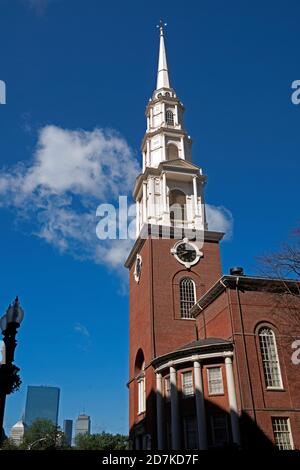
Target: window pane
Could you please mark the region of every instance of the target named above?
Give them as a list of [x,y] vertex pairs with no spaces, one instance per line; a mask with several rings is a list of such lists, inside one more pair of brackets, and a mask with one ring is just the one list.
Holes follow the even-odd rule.
[[213,367],[207,369],[208,377],[208,385],[209,395],[223,394],[224,392],[223,384],[222,373],[221,367]]
[[228,441],[227,423],[227,419],[226,414],[222,413],[218,413],[211,416],[212,431],[212,435],[213,443],[216,446],[220,446],[226,444]]
[[181,314],[181,318],[193,318],[190,312],[191,309],[195,303],[195,288],[194,281],[189,278],[185,278],[180,281],[180,300]]
[[192,371],[188,371],[190,372],[186,372],[182,373],[182,392],[184,396],[194,395],[193,383],[193,380]]
[[273,417],[272,420],[272,424],[274,436],[275,444],[280,450],[291,450],[293,449],[291,432],[290,430],[289,419],[284,417]]
[[197,423],[196,419],[193,415],[192,417],[185,417],[184,420],[185,441],[185,448],[188,450],[194,450],[198,448],[198,444],[197,439],[198,441]]
[[166,113],[166,120],[167,124],[172,125],[174,125],[174,116],[172,111],[171,110],[167,110]]
[[267,328],[262,328],[259,333],[259,339],[264,372],[266,386],[272,388],[282,388],[281,374],[276,345],[276,341],[274,333],[271,329]]

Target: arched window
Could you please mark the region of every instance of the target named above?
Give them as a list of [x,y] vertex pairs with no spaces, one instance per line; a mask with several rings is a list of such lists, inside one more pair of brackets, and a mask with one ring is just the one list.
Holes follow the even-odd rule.
[[185,193],[179,190],[175,189],[170,191],[169,196],[170,219],[172,225],[174,225],[177,221],[182,223],[182,222],[187,220],[186,213],[186,197]]
[[282,381],[280,367],[277,350],[276,342],[276,338],[274,333],[269,327],[264,327],[259,330],[259,341],[264,373],[266,386],[268,388],[282,388]]
[[137,410],[138,414],[144,413],[146,410],[146,391],[145,368],[145,363],[143,351],[140,348],[136,355],[135,368],[135,373],[137,377],[138,393],[138,397]]
[[174,160],[179,158],[178,147],[174,144],[169,144],[167,147],[167,159],[170,160]]
[[181,318],[193,318],[190,312],[191,309],[195,303],[196,299],[196,291],[194,281],[190,278],[183,278],[180,282],[180,304]]
[[171,110],[167,110],[166,113],[166,123],[169,125],[174,125],[174,115],[172,111]]

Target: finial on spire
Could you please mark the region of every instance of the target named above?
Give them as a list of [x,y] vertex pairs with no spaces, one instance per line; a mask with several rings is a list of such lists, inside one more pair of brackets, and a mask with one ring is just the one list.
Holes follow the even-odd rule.
[[167,23],[164,23],[162,19],[160,19],[159,24],[158,23],[157,28],[161,29],[160,30],[160,35],[163,35],[165,25],[166,27],[167,25]]
[[160,20],[159,25],[156,26],[160,29],[160,37],[159,56],[158,69],[157,80],[157,84],[156,89],[165,88],[170,88],[170,84],[169,79],[167,62],[166,55],[165,45],[164,40],[164,27],[168,24]]

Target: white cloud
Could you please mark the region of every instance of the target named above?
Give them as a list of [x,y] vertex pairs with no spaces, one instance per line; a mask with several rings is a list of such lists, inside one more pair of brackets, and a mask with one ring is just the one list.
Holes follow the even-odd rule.
[[[43,239],[62,253],[69,253],[76,259],[89,260],[97,264],[102,264],[111,269],[118,269],[123,265],[132,245],[132,240],[99,240],[96,235],[96,227],[99,220],[96,216],[96,209],[100,203],[115,203],[120,195],[127,195],[132,189],[136,175],[140,172],[135,156],[125,140],[113,130],[107,131],[96,129],[91,131],[63,129],[52,125],[40,128],[37,144],[31,161],[17,164],[9,169],[0,170],[0,206],[13,209],[19,222],[28,222],[30,232]],[[228,239],[232,233],[233,221],[231,213],[225,207],[208,205],[206,207],[209,230],[225,231]]]
[[107,131],[96,129],[92,131],[68,130],[53,126],[46,126],[39,131],[37,146],[31,162],[26,164],[20,163],[8,170],[0,170],[0,206],[13,208],[17,212],[18,220],[29,220],[32,224],[32,231],[36,235],[55,247],[61,252],[67,252],[79,259],[88,259],[100,264],[107,263],[112,269],[123,264],[130,245],[129,241],[111,240],[98,240],[95,231],[98,220],[95,215],[97,206],[103,202],[112,202],[118,198],[119,194],[128,194],[132,189],[134,180],[139,171],[138,165],[132,151],[124,139],[114,131]]
[[225,232],[225,236],[224,239],[228,239],[232,236],[233,228],[233,217],[231,212],[226,208],[222,206],[215,206],[210,204],[206,204],[206,212],[208,227],[209,230],[216,231]]
[[74,331],[78,332],[79,333],[84,336],[89,338],[90,337],[90,333],[86,327],[80,323],[76,323],[74,326]]

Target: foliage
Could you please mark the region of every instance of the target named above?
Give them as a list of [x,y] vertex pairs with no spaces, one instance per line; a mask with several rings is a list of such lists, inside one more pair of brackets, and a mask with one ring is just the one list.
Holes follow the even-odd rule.
[[[279,279],[289,278],[300,282],[300,226],[292,232],[292,236],[290,241],[282,245],[281,249],[279,251],[263,256],[259,258],[261,269],[268,277]],[[299,295],[299,291],[295,294]]]
[[20,369],[16,366],[13,364],[1,364],[0,369],[0,390],[6,394],[7,395],[12,393],[18,390],[19,389],[22,382],[20,378],[19,373]]
[[[292,232],[291,237],[288,242],[284,243],[278,251],[258,258],[260,271],[268,278],[274,280],[273,287],[273,292],[277,295],[273,298],[274,314],[276,314],[277,321],[282,322],[282,327],[285,328],[288,321],[289,325],[289,331],[294,331],[296,335],[291,335],[297,337],[300,323],[300,233],[300,226]],[[286,342],[290,342],[290,335],[286,335]]]
[[89,435],[85,434],[79,435],[76,438],[76,448],[80,450],[104,450],[108,451],[115,450],[124,450],[128,449],[128,437],[124,435],[118,434],[114,435],[109,433],[103,432],[100,434],[93,434]]
[[18,447],[11,438],[6,438],[3,442],[1,448],[3,450],[18,450]]
[[37,419],[26,429],[24,437],[23,442],[19,447],[21,449],[34,450],[57,449],[62,449],[67,447],[64,434],[59,427],[55,426],[50,420],[44,419]]

